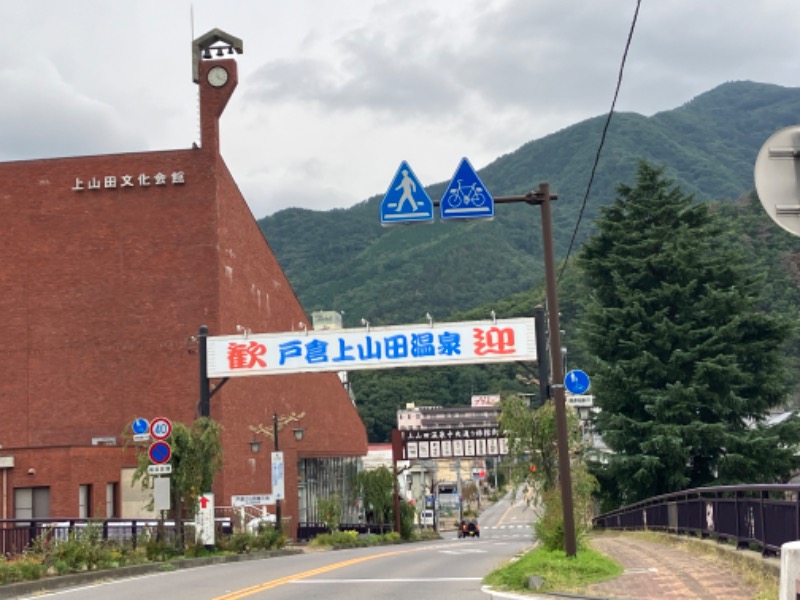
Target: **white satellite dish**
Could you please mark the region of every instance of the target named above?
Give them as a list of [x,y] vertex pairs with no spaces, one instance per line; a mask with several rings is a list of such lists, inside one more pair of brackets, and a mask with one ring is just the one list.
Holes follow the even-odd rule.
[[771,218],[780,226],[794,235],[800,235],[800,124],[779,130],[769,137],[760,150],[756,160],[754,173],[756,190],[762,205]]

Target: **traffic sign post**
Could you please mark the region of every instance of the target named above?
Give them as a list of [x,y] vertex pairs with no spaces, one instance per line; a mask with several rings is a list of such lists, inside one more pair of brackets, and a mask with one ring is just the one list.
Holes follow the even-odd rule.
[[[574,557],[577,551],[567,424],[565,392],[564,375],[561,348],[555,253],[553,239],[551,201],[556,198],[550,194],[550,186],[547,182],[540,183],[538,191],[532,191],[524,195],[492,198],[467,160],[463,159],[444,195],[439,203],[442,219],[489,218],[494,217],[494,203],[524,203],[541,206],[543,244],[550,343],[550,361],[552,365],[552,381],[557,382],[553,387],[556,415],[558,456],[563,515],[565,552],[567,556]],[[393,431],[393,461],[396,474],[396,448],[402,448],[398,431],[397,442]],[[398,501],[395,494],[396,529],[400,529]]]
[[423,222],[433,222],[433,204],[426,192],[409,165],[406,161],[402,161],[399,168],[388,189],[381,204],[381,224],[387,226],[404,223]]

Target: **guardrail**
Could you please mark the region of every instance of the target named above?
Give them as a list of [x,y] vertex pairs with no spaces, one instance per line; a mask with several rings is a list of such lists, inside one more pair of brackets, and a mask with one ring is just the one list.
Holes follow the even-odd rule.
[[601,515],[593,519],[593,526],[598,529],[651,530],[713,538],[723,542],[733,542],[738,547],[760,548],[762,554],[779,553],[782,545],[787,542],[800,540],[800,484],[759,484],[753,485],[723,486],[696,488],[650,498]]

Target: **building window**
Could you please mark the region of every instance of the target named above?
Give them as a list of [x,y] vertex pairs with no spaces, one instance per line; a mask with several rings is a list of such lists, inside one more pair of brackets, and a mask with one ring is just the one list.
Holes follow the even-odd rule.
[[79,512],[78,517],[85,519],[92,517],[91,505],[92,503],[92,488],[91,484],[83,484],[79,486]]
[[106,483],[106,518],[114,518],[119,516],[116,509],[117,503],[117,491],[118,483]]
[[35,487],[33,488],[16,488],[14,491],[14,503],[15,519],[29,519],[50,518],[50,487]]

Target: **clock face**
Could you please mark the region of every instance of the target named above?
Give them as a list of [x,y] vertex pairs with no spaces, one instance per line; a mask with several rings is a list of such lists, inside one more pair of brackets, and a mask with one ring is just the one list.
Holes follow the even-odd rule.
[[220,87],[226,84],[228,80],[228,73],[226,69],[220,66],[215,66],[209,70],[207,77],[208,81],[212,86],[216,87]]

